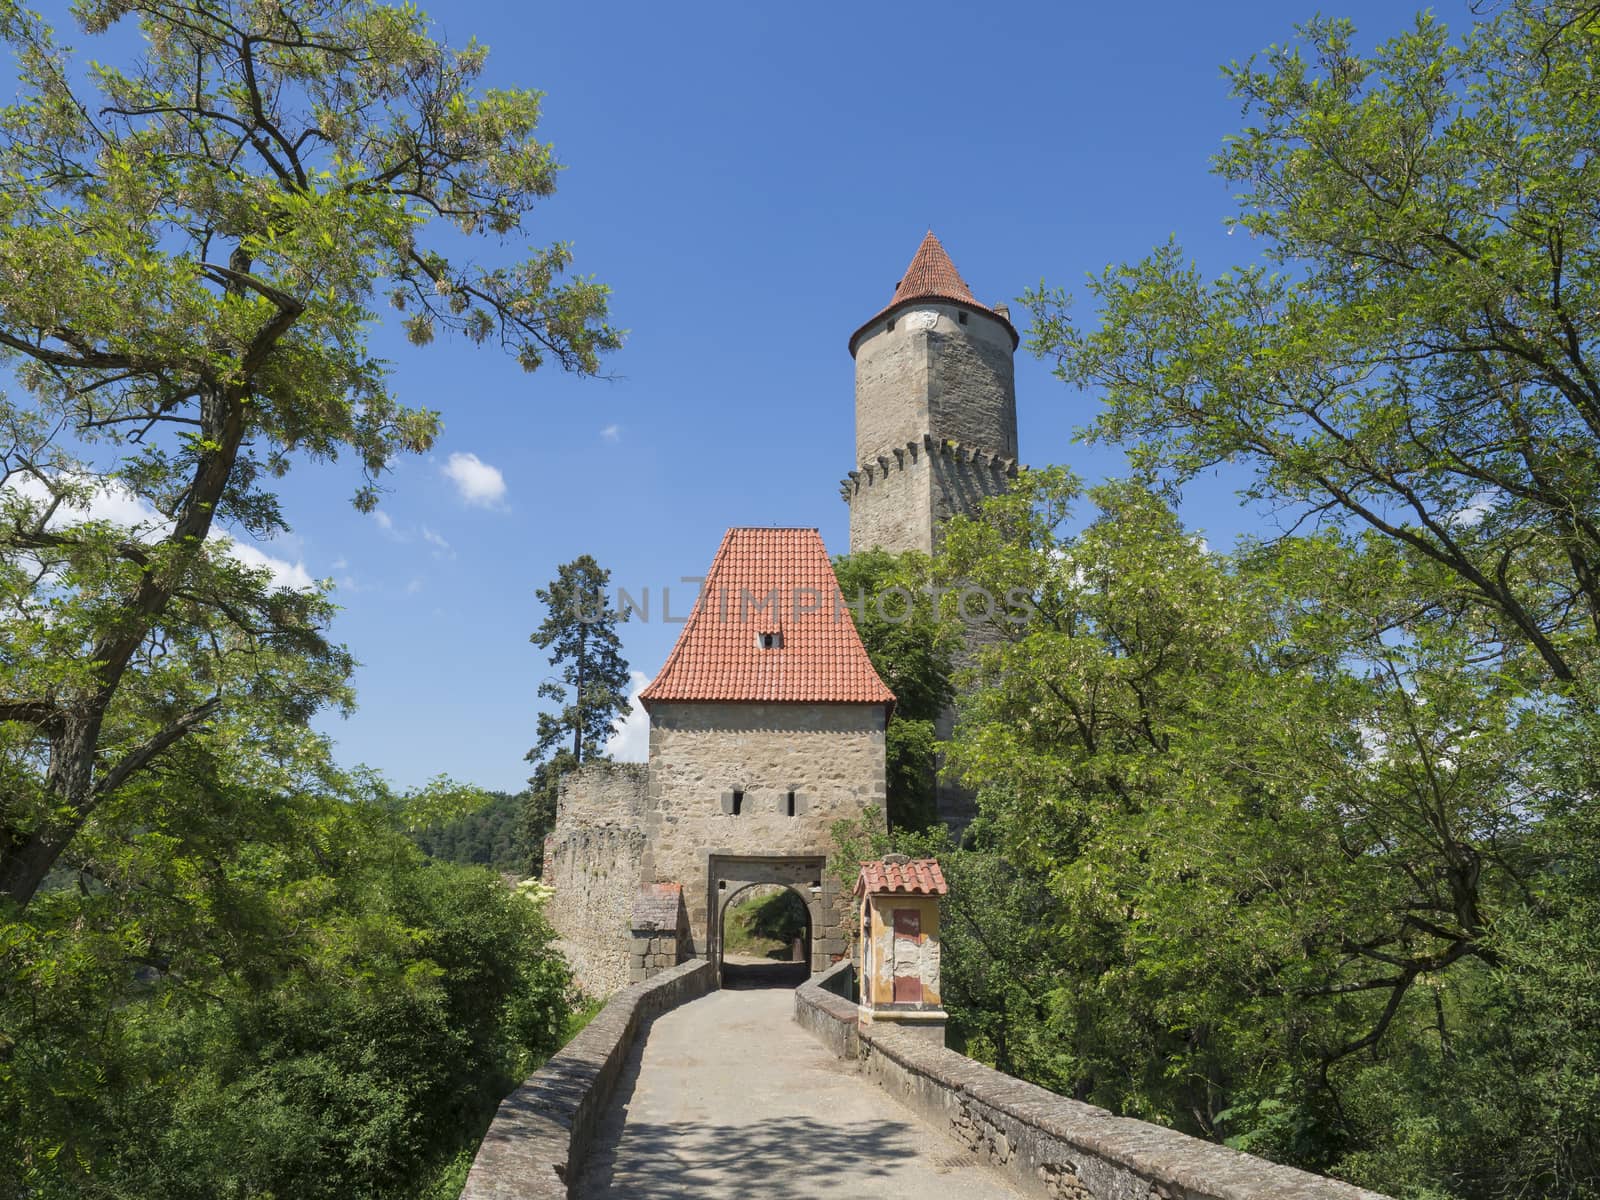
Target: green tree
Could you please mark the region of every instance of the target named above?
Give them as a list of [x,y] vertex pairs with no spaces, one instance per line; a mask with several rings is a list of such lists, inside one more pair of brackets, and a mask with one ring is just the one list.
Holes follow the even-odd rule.
[[209,738],[175,744],[162,769],[130,783],[96,810],[66,855],[72,878],[41,891],[23,920],[0,925],[0,1196],[55,1199],[113,1196],[420,1197],[428,1179],[471,1152],[500,1097],[559,1044],[568,1018],[570,980],[538,907],[483,870],[425,860],[404,833],[482,799],[452,785],[401,798],[370,776],[343,776],[326,763],[292,789],[254,779],[253,752],[214,754]]
[[559,669],[559,678],[548,678],[538,686],[538,695],[560,707],[539,714],[536,743],[525,759],[538,765],[530,782],[526,824],[529,859],[538,864],[544,837],[554,825],[557,790],[561,776],[604,754],[604,744],[613,732],[614,721],[628,711],[629,667],[622,655],[617,628],[624,616],[607,601],[610,573],[587,554],[559,567],[557,577],[534,594],[547,610],[544,619],[529,641],[549,653],[549,664]]
[[[420,11],[362,0],[203,5],[90,2],[73,10],[85,38],[136,21],[138,37],[116,36],[92,67],[22,7],[0,7],[0,33],[18,57],[18,99],[0,111],[0,348],[31,406],[0,405],[6,485],[0,522],[6,609],[0,692],[5,781],[0,803],[0,894],[24,905],[94,810],[188,737],[227,725],[235,692],[275,688],[269,664],[299,654],[319,676],[279,698],[289,707],[338,701],[343,660],[320,639],[325,601],[280,590],[221,555],[213,536],[225,528],[267,538],[285,527],[270,485],[297,457],[354,456],[368,478],[355,503],[370,510],[376,480],[397,453],[426,449],[439,427],[435,413],[400,406],[367,342],[380,294],[403,313],[413,343],[447,332],[500,345],[530,370],[545,362],[588,373],[619,338],[605,323],[606,289],[587,280],[559,281],[571,255],[558,244],[517,263],[475,265],[466,248],[474,236],[521,237],[534,203],[552,191],[558,164],[536,135],[540,96],[528,90],[477,88],[486,50],[435,43]],[[151,517],[138,531],[80,519],[94,495],[141,501]]]
[[[1567,0],[1511,0],[1456,39],[1432,16],[1361,56],[1349,22],[1313,21],[1295,44],[1228,70],[1248,121],[1215,162],[1241,193],[1238,221],[1266,259],[1207,278],[1172,244],[1090,282],[1098,310],[1092,330],[1072,327],[1063,292],[1034,293],[1035,345],[1069,382],[1100,388],[1107,402],[1092,436],[1125,444],[1142,476],[1174,491],[1217,462],[1243,466],[1251,495],[1318,533],[1258,548],[1300,615],[1286,628],[1337,659],[1338,678],[1363,665],[1348,764],[1301,756],[1348,796],[1347,820],[1327,825],[1348,859],[1320,866],[1342,881],[1328,920],[1369,913],[1349,936],[1349,965],[1374,974],[1290,985],[1292,996],[1320,986],[1361,1021],[1316,1052],[1328,1066],[1309,1090],[1286,1052],[1270,1058],[1285,1078],[1229,1112],[1227,1124],[1270,1152],[1303,1153],[1307,1102],[1332,1102],[1343,1170],[1410,1195],[1589,1195],[1600,1191],[1600,1155],[1592,1123],[1600,1056],[1575,979],[1600,962],[1595,923],[1597,652],[1600,647],[1600,391],[1597,367],[1600,170],[1590,149],[1600,124],[1600,93],[1593,85],[1600,12]],[[1262,703],[1263,724],[1284,700]]]
[[[949,758],[979,794],[978,849],[952,863],[976,883],[948,968],[969,1044],[1029,1078],[1096,1103],[1407,1195],[1593,1194],[1600,1163],[1585,1113],[1595,1101],[1600,1040],[1582,1026],[1586,1003],[1571,996],[1574,964],[1599,962],[1590,914],[1593,769],[1576,767],[1594,727],[1565,697],[1532,693],[1435,610],[1387,541],[1354,546],[1334,531],[1212,553],[1154,493],[1127,483],[1083,491],[1062,471],[1032,472],[978,520],[952,522],[934,576],[1027,593],[1027,619],[976,653]],[[992,953],[979,936],[1024,912],[1029,961],[985,978],[964,956]],[[1079,535],[1065,535],[1074,506],[1089,500],[1096,513]]]
[[1071,325],[1063,292],[1033,293],[1034,349],[1054,359],[1063,380],[1102,388],[1106,404],[1093,436],[1129,444],[1138,468],[1178,485],[1221,461],[1239,462],[1254,473],[1253,496],[1393,541],[1403,564],[1424,574],[1441,607],[1485,646],[1505,647],[1511,666],[1570,684],[1594,658],[1600,615],[1600,164],[1592,153],[1600,107],[1592,76],[1600,35],[1595,8],[1567,0],[1512,0],[1457,41],[1429,14],[1364,58],[1355,52],[1350,22],[1317,20],[1301,28],[1302,40],[1227,71],[1249,122],[1215,161],[1215,171],[1240,190],[1237,225],[1259,246],[1268,264],[1243,264],[1209,280],[1171,243],[1141,262],[1112,268],[1088,286],[1099,310],[1092,331]]
[[486,866],[498,871],[522,873],[528,856],[522,839],[522,823],[527,801],[525,794],[491,792],[487,804],[449,820],[417,830],[411,838],[430,857],[456,863]]
[[938,820],[934,794],[939,748],[935,723],[951,701],[953,631],[941,623],[928,590],[928,559],[914,552],[897,555],[878,549],[837,557],[833,567],[845,602],[850,605],[856,629],[878,674],[897,698],[886,732],[887,817],[892,828],[924,829]]

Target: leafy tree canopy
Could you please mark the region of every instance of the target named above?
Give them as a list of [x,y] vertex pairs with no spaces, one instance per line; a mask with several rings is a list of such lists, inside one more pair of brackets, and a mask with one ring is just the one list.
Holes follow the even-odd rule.
[[[1597,653],[1600,648],[1597,332],[1599,13],[1567,0],[1509,0],[1456,39],[1430,15],[1363,56],[1346,21],[1312,21],[1297,42],[1228,70],[1247,119],[1215,165],[1241,191],[1237,227],[1265,258],[1208,278],[1172,244],[1092,280],[1093,327],[1074,327],[1061,291],[1033,293],[1034,345],[1068,382],[1099,389],[1107,404],[1090,435],[1124,446],[1138,480],[1088,492],[1048,472],[952,533],[936,572],[1025,585],[1033,598],[1029,622],[981,654],[951,760],[977,786],[991,844],[1049,900],[1047,1037],[1023,1070],[1068,1091],[1409,1197],[1600,1194],[1600,1149],[1592,1124],[1600,1066],[1589,990],[1573,982],[1595,966]],[[1169,505],[1190,479],[1224,461],[1247,469],[1250,496],[1281,513],[1287,533],[1216,555],[1180,526]],[[1076,539],[1060,535],[1064,513],[1087,498],[1098,515]]]
[[886,732],[887,817],[893,827],[911,829],[925,828],[937,820],[934,790],[938,759],[937,720],[952,700],[952,658],[957,632],[941,620],[929,588],[928,557],[913,552],[897,555],[876,549],[835,558],[834,568],[845,603],[850,606],[856,629],[878,674],[897,698]]
[[1107,404],[1093,435],[1128,444],[1140,470],[1178,485],[1219,461],[1240,462],[1255,472],[1254,497],[1391,541],[1402,563],[1428,577],[1429,605],[1483,645],[1504,648],[1508,667],[1571,683],[1592,662],[1600,620],[1600,323],[1600,162],[1592,152],[1600,101],[1592,76],[1600,29],[1594,8],[1566,0],[1513,0],[1457,41],[1429,14],[1366,58],[1356,54],[1348,21],[1315,21],[1302,28],[1302,40],[1227,71],[1249,122],[1216,160],[1215,171],[1242,190],[1236,223],[1267,258],[1208,279],[1171,243],[1140,263],[1111,268],[1088,287],[1100,310],[1092,332],[1070,324],[1065,293],[1043,289],[1030,297],[1036,323],[1032,345],[1070,382],[1102,388]]
[[[558,163],[536,136],[538,93],[478,87],[486,50],[439,45],[418,10],[362,1],[296,0],[272,4],[83,3],[74,11],[85,39],[137,22],[139,38],[107,43],[107,56],[88,63],[19,4],[0,3],[0,34],[18,58],[18,98],[0,113],[0,353],[29,403],[0,402],[0,615],[7,632],[0,654],[0,894],[25,904],[89,815],[186,737],[252,726],[245,708],[268,706],[285,718],[343,701],[348,658],[322,637],[329,606],[321,595],[280,590],[227,554],[216,535],[226,529],[266,539],[285,527],[272,486],[296,458],[355,457],[366,478],[355,503],[372,508],[377,480],[396,454],[426,449],[438,430],[437,414],[400,405],[367,336],[384,300],[404,313],[410,340],[422,345],[444,331],[500,346],[531,370],[546,362],[589,373],[619,338],[605,323],[606,289],[585,279],[563,280],[571,254],[558,244],[515,262],[475,261],[472,238],[524,239],[533,205],[553,190]],[[107,499],[141,514],[132,525],[91,519]]]
[[[949,759],[980,797],[977,850],[954,858],[976,890],[961,902],[951,965],[957,1018],[975,1050],[1056,1090],[1276,1157],[1410,1194],[1490,1195],[1532,1181],[1547,1194],[1582,1195],[1595,1179],[1597,1145],[1582,1125],[1600,1042],[1577,1030],[1566,951],[1595,962],[1593,933],[1572,922],[1593,911],[1593,770],[1572,768],[1598,723],[1560,697],[1533,696],[1438,619],[1384,544],[1363,554],[1332,533],[1215,553],[1184,528],[1159,496],[1125,482],[1084,492],[1065,472],[1031,472],[978,520],[953,523],[934,574],[1029,593],[1029,619],[977,651]],[[1025,962],[994,972],[963,956],[1014,958],[1003,939],[1025,910]],[[1061,532],[1074,506],[1088,502],[1095,516],[1078,536]],[[1554,1016],[1560,1043],[1541,1024]]]

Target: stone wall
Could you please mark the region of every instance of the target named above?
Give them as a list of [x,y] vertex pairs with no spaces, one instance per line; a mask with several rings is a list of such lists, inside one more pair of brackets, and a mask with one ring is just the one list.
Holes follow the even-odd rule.
[[932,553],[931,488],[927,453],[918,441],[884,452],[881,462],[872,460],[859,466],[841,485],[842,495],[850,506],[850,551],[854,553],[878,547],[893,552],[909,550]]
[[595,1131],[610,1099],[630,1048],[646,1019],[707,993],[713,986],[713,970],[709,962],[688,963],[618,993],[592,1021],[542,1068],[502,1101],[473,1161],[461,1200],[566,1200],[569,1182],[575,1180],[591,1148]]
[[866,462],[888,449],[926,435],[969,443],[1014,459],[1018,453],[1012,333],[998,318],[954,304],[927,300],[895,310],[860,335],[855,345],[856,449],[858,462]]
[[647,883],[639,886],[632,913],[630,938],[629,983],[639,983],[679,964],[687,955],[688,942],[687,925],[684,915],[681,883]]
[[795,990],[795,1019],[843,1058],[858,1058],[866,1075],[920,1117],[1005,1174],[1020,1193],[1045,1200],[1385,1200],[1379,1194],[1268,1161],[1154,1125],[1125,1118],[1022,1082],[895,1027],[857,1025],[856,1006],[838,994],[850,970],[848,962]]
[[850,506],[850,547],[852,552],[878,547],[895,553],[911,549],[930,554],[939,546],[941,525],[954,515],[975,513],[982,501],[1003,491],[1018,471],[1014,458],[967,443],[926,434],[915,440],[887,449],[862,463],[841,484],[841,495]]
[[560,949],[572,965],[581,987],[591,995],[606,996],[629,984],[630,926],[645,848],[645,810],[648,800],[647,769],[644,764],[593,762],[561,779],[555,827],[545,846],[544,881],[554,889],[546,911],[558,935]]
[[[809,890],[814,884],[813,947],[817,954],[841,952],[848,914],[824,868],[832,848],[831,825],[842,818],[859,818],[869,806],[882,813],[885,801],[884,712],[882,706],[842,704],[754,704],[657,702],[651,712],[647,846],[642,868],[644,881],[681,882],[688,923],[688,952],[703,957],[712,953],[713,920],[719,915],[719,896],[746,883],[775,883]],[[796,815],[787,815],[788,792],[797,795]],[[738,814],[728,811],[733,792],[740,793]]]

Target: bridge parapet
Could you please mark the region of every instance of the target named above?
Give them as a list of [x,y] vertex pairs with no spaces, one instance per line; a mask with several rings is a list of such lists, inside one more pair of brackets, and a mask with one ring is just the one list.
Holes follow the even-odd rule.
[[843,1058],[860,1058],[864,1073],[920,1117],[970,1149],[1024,1194],[1051,1200],[1386,1200],[1379,1194],[1250,1155],[1148,1123],[1121,1117],[1000,1073],[958,1053],[893,1027],[857,1024],[856,1004],[849,1000],[850,964],[846,962],[798,988],[795,999],[795,1019]]
[[566,1047],[502,1101],[477,1153],[462,1193],[462,1200],[564,1200],[589,1151],[597,1125],[611,1097],[629,1050],[644,1020],[707,993],[714,987],[714,964],[698,960],[667,969],[647,981],[620,990]]

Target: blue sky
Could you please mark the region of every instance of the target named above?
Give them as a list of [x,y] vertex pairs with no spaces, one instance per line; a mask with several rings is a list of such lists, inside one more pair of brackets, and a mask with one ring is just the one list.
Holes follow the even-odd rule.
[[[615,322],[631,331],[603,381],[524,373],[493,352],[446,340],[416,351],[387,326],[374,335],[403,400],[443,410],[445,431],[431,454],[398,465],[376,520],[353,511],[354,467],[305,465],[284,481],[285,508],[295,532],[270,552],[338,584],[338,635],[360,659],[358,714],[324,722],[345,763],[367,762],[407,786],[437,774],[512,790],[525,780],[540,682],[550,671],[526,636],[541,617],[532,594],[564,560],[592,552],[625,587],[659,589],[703,571],[727,525],[816,525],[833,552],[846,548],[847,514],[837,483],[853,465],[851,331],[885,303],[925,229],[934,228],[980,300],[1011,301],[1040,279],[1077,289],[1086,273],[1141,255],[1173,233],[1208,270],[1251,258],[1253,247],[1224,233],[1230,191],[1206,164],[1240,117],[1220,78],[1219,64],[1286,39],[1312,8],[1295,3],[974,5],[518,4],[460,0],[434,11],[441,35],[490,45],[490,82],[547,91],[544,131],[570,169],[531,225],[535,241],[573,241],[579,268],[613,287]],[[1046,366],[1019,352],[1017,378],[1023,461],[1068,463],[1093,480],[1120,471],[1119,453],[1073,443],[1096,401],[1053,380]],[[1256,523],[1221,479],[1188,495],[1185,516],[1217,545]],[[625,628],[627,657],[645,674],[657,670],[679,628],[657,620]],[[1357,18],[1364,46],[1409,20],[1409,5],[1362,1],[1331,10]],[[693,585],[679,585],[674,609],[686,613]]]

